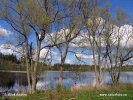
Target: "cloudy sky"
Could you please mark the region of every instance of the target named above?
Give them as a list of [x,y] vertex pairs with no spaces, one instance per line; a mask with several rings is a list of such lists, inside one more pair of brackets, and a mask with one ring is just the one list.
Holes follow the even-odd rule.
[[[15,52],[19,57],[18,53],[16,53],[17,51],[18,49],[20,52],[20,48],[14,47],[14,45],[11,46],[12,49],[8,49],[6,48],[5,50],[5,45],[9,42],[14,40],[16,36],[15,32],[13,32],[13,31],[10,26],[11,25],[9,25],[4,21],[0,21],[0,52],[4,53],[5,54],[9,54],[14,53],[15,55]],[[126,11],[128,15],[131,16],[133,15],[133,8],[132,3],[133,5],[133,0],[110,0],[110,8],[111,8],[110,10],[113,16],[114,15],[115,17],[116,13],[116,9],[120,8],[121,9],[125,11],[125,13]],[[92,57],[91,53],[84,51],[86,52],[78,53],[77,53],[76,57],[77,56],[84,59],[84,61],[88,64],[92,64]],[[70,53],[69,52],[66,60],[66,63],[78,63],[78,62],[75,57],[74,54]],[[59,54],[57,50],[53,50],[52,52],[53,56],[53,59],[56,59],[54,63],[56,63],[60,61],[60,59]],[[132,26],[128,25],[125,25],[121,27],[121,30],[125,29],[129,31],[130,30],[132,29]],[[40,58],[43,58],[48,50],[46,49],[42,50],[41,53]],[[101,2],[100,4],[101,6],[105,6],[105,3]],[[86,56],[86,53],[90,55],[88,56]],[[33,39],[31,36],[31,40]],[[124,39],[123,37],[123,41],[124,43]],[[102,0],[105,1],[107,0]],[[78,52],[77,50],[76,52]]]

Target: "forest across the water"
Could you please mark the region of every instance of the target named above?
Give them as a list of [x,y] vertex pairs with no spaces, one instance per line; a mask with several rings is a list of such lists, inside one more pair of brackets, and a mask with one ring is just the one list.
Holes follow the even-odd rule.
[[[22,57],[21,59],[18,59],[16,55],[10,54],[5,55],[1,53],[0,54],[0,71],[26,71],[26,67],[24,59],[22,61]],[[77,64],[67,64],[67,63],[63,65],[63,71],[94,71],[95,69],[94,70],[94,65]],[[39,68],[40,68],[39,71],[60,71],[60,66],[62,66],[61,64],[57,63],[52,65],[48,65],[42,62],[38,62]],[[122,67],[122,71],[133,71],[133,65],[125,65],[123,66]],[[110,68],[105,68],[101,70],[109,71]]]

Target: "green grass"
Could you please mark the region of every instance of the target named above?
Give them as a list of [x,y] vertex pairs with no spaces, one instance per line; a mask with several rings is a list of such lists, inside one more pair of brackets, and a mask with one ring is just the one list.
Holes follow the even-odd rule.
[[[133,85],[131,88],[130,85],[125,85],[123,86],[118,86],[113,88],[105,89],[97,89],[99,90],[94,89],[90,89],[74,90],[72,91],[68,89],[66,89],[60,92],[55,91],[51,91],[43,93],[44,92],[39,93],[29,94],[28,95],[24,97],[25,96],[21,97],[8,97],[8,100],[133,100]],[[100,96],[100,94],[117,94],[115,93],[125,95],[125,94],[128,96]],[[0,99],[1,100],[5,100],[5,98],[4,97]]]
[[[88,91],[84,93],[79,94],[75,100],[133,100],[133,90],[128,90],[114,91],[107,91],[103,90],[105,91],[94,91],[90,92],[90,90],[88,93]],[[127,94],[127,96],[100,96],[100,94],[117,94],[115,93],[120,94]]]

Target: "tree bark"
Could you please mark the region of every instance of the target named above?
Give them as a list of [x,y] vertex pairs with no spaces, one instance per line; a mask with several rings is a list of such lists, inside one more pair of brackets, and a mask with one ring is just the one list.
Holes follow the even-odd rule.
[[36,54],[36,58],[35,63],[32,74],[32,92],[33,94],[36,90],[37,78],[37,68],[39,60],[40,54],[41,43],[42,42],[38,41],[38,45]]
[[25,59],[26,57],[26,63],[27,71],[27,75],[28,87],[28,91],[31,95],[32,91],[32,86],[31,81],[30,70],[29,57],[29,52],[28,45],[28,41],[26,39],[26,52],[25,57],[26,55]]

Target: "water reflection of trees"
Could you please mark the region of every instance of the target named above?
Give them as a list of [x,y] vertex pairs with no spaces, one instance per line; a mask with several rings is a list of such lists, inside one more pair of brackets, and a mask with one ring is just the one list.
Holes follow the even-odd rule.
[[0,79],[0,87],[5,88],[9,88],[13,87],[15,83],[19,84],[21,86],[27,86],[27,83],[26,74],[21,74],[23,73],[19,74],[21,73],[9,73],[3,72],[5,73],[1,72],[0,75],[1,76]]

